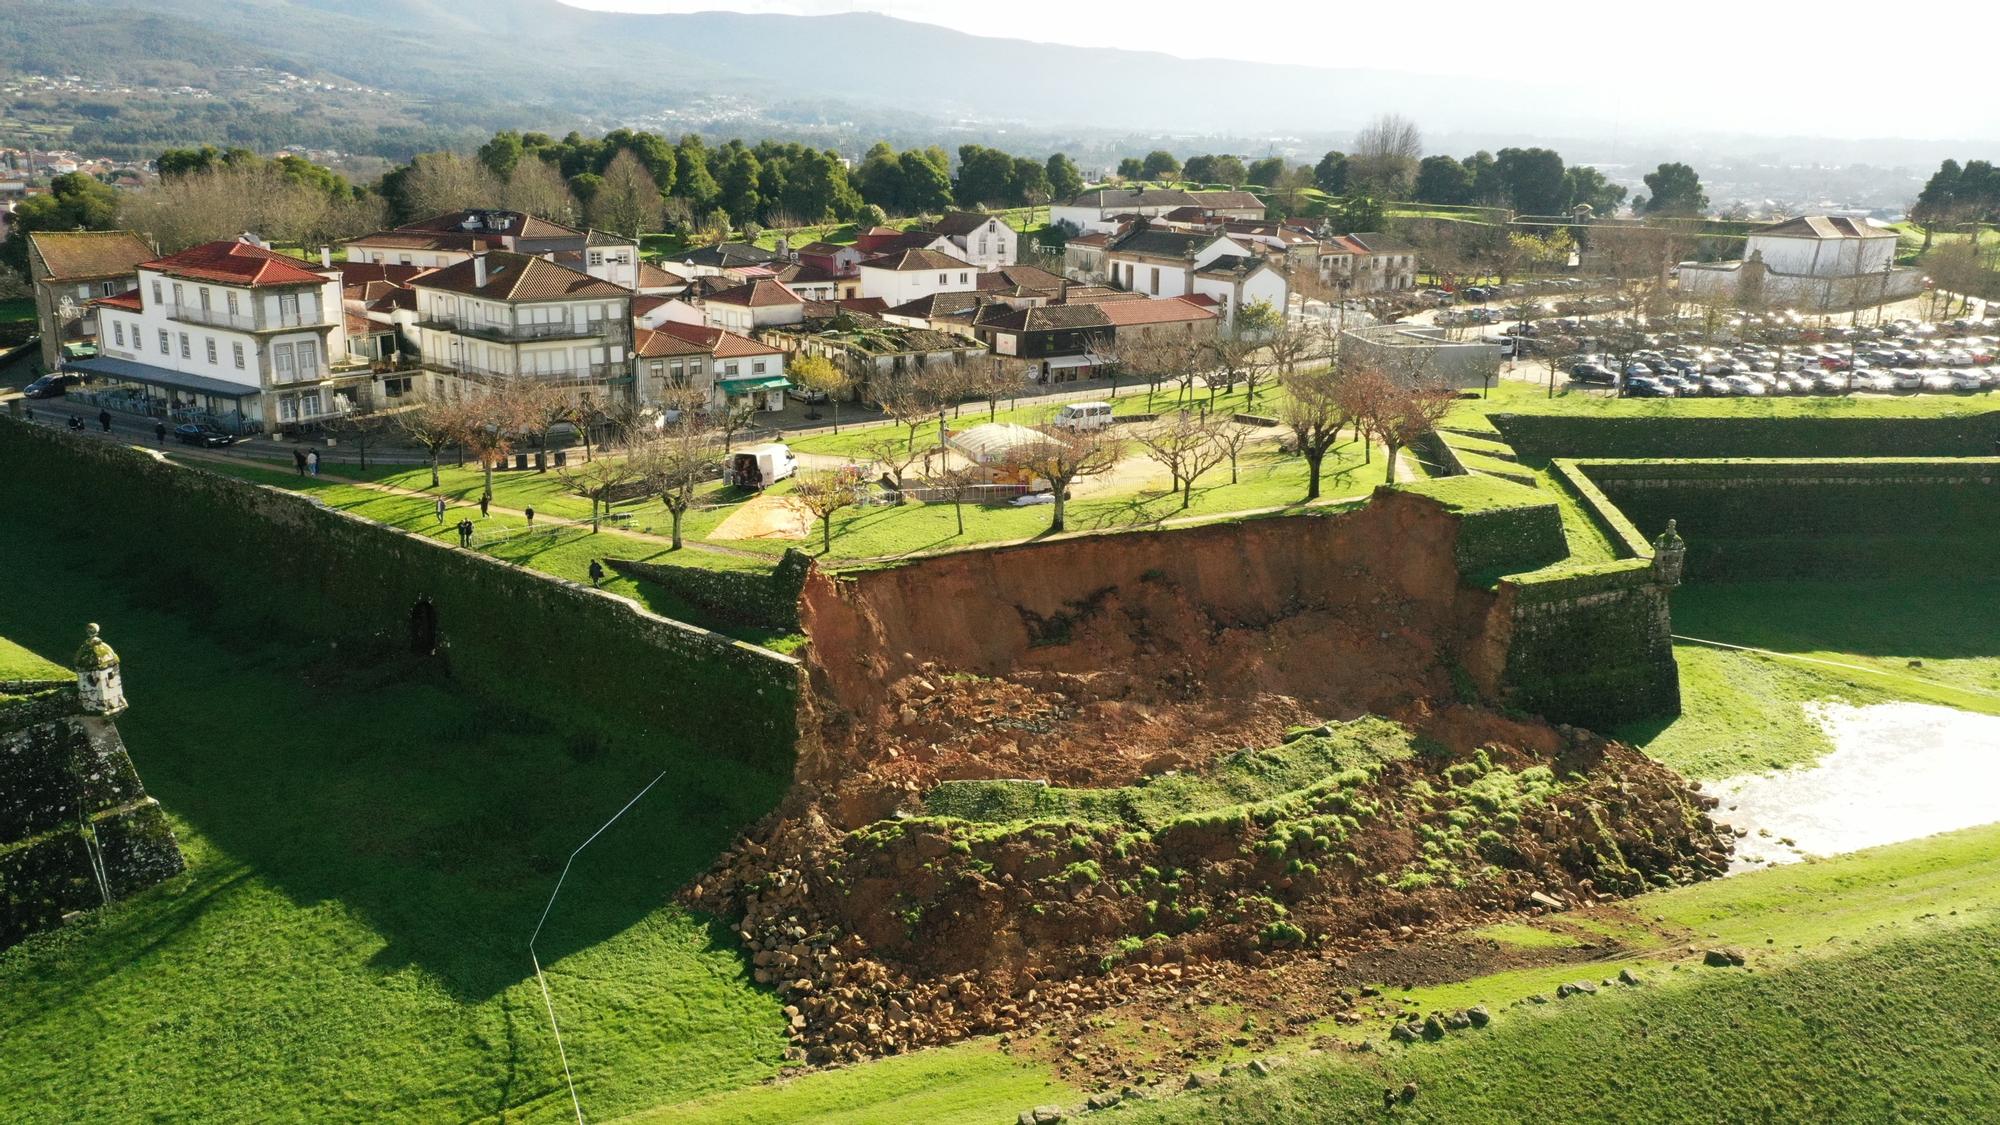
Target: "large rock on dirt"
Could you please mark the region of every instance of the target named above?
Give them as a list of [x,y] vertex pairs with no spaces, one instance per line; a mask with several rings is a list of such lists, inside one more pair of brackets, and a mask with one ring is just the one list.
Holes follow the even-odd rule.
[[1564,983],[1558,986],[1557,993],[1558,998],[1565,998],[1578,994],[1595,994],[1598,990],[1598,986],[1589,980],[1581,980]]
[[1741,966],[1745,964],[1745,958],[1741,953],[1733,950],[1719,949],[1710,949],[1704,952],[1703,963],[1708,967],[1724,967]]

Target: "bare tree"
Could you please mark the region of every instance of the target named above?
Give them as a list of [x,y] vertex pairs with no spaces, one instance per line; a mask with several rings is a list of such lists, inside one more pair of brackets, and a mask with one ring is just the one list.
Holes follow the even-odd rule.
[[670,515],[672,548],[678,550],[683,547],[682,528],[683,519],[692,506],[702,483],[715,475],[718,457],[714,429],[709,418],[698,410],[684,409],[673,419],[665,422],[634,449],[631,456],[649,492],[658,496]]
[[440,488],[440,461],[443,450],[466,439],[472,416],[462,402],[434,399],[396,415],[397,422],[404,437],[427,453],[431,474],[431,488]]
[[579,209],[577,201],[555,164],[537,158],[523,158],[516,163],[500,196],[506,208],[568,224],[575,222]]
[[1340,432],[1349,420],[1340,392],[1344,377],[1336,368],[1298,371],[1279,377],[1285,393],[1281,413],[1284,422],[1291,431],[1296,450],[1306,460],[1309,470],[1309,481],[1305,501],[1317,500],[1321,494],[1323,465],[1326,455],[1338,441]]
[[403,179],[400,191],[405,208],[411,215],[427,217],[447,212],[490,205],[500,194],[499,185],[489,170],[479,161],[454,152],[417,153]]
[[1238,483],[1238,469],[1240,456],[1254,438],[1254,431],[1228,417],[1216,417],[1214,421],[1217,447],[1230,466],[1230,484]]
[[576,420],[576,408],[571,396],[561,388],[549,383],[523,377],[510,385],[507,392],[514,408],[517,431],[534,442],[538,455],[537,471],[547,472],[549,438],[558,425]]
[[857,503],[859,498],[854,482],[842,473],[834,470],[814,470],[799,474],[790,496],[820,522],[823,535],[823,555],[831,552],[831,518],[836,512]]
[[1349,156],[1349,180],[1364,194],[1387,198],[1406,197],[1413,182],[1418,161],[1423,151],[1422,133],[1415,123],[1396,114],[1385,114],[1378,117],[1358,133]]
[[1227,454],[1219,439],[1221,427],[1213,416],[1184,410],[1161,423],[1149,427],[1134,436],[1134,442],[1147,451],[1149,456],[1168,470],[1174,491],[1179,492],[1183,511],[1191,505],[1193,485],[1200,476],[1220,463]]
[[863,454],[899,494],[905,489],[904,475],[917,460],[928,457],[933,449],[927,445],[921,452],[913,444],[899,439],[891,432],[881,432],[871,436],[863,446]]
[[603,182],[591,199],[589,211],[591,223],[599,228],[636,238],[647,229],[658,230],[664,221],[659,188],[643,163],[627,148],[613,158],[603,174]]
[[359,469],[367,469],[367,450],[393,426],[393,419],[385,414],[356,412],[339,415],[326,423],[325,428],[332,436],[353,446],[356,450]]
[[734,436],[748,427],[757,411],[755,395],[745,395],[732,399],[728,399],[717,415],[717,423],[723,434],[725,453],[733,448]]
[[1052,532],[1064,531],[1069,486],[1077,479],[1102,473],[1114,467],[1124,453],[1123,442],[1107,430],[1083,431],[1045,425],[1040,430],[1041,437],[1014,450],[1005,461],[1008,468],[1049,481],[1054,493]]
[[1432,432],[1450,409],[1457,395],[1450,388],[1431,383],[1406,383],[1377,368],[1363,367],[1349,373],[1342,388],[1349,413],[1360,422],[1365,432],[1384,445],[1387,465],[1386,482],[1395,483],[1398,454],[1411,443]]
[[965,532],[963,513],[963,503],[978,498],[980,489],[986,484],[985,473],[979,467],[968,465],[945,467],[930,478],[930,485],[939,499],[953,504],[957,525],[957,534],[963,536]]
[[607,517],[615,501],[633,486],[646,479],[644,461],[634,456],[605,456],[590,460],[579,466],[567,466],[559,470],[560,477],[569,488],[592,501],[591,522],[593,535],[600,530],[600,512]]

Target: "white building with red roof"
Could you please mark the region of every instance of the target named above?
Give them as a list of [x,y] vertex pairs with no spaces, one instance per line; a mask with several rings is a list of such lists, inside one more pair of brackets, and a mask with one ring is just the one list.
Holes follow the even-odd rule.
[[785,352],[762,342],[712,326],[669,322],[654,329],[640,328],[635,331],[636,387],[640,403],[655,404],[671,399],[675,390],[690,389],[702,393],[710,410],[723,410],[748,401],[754,410],[782,410],[786,388]]
[[355,410],[375,373],[348,355],[341,272],[284,255],[248,240],[210,242],[139,264],[135,290],[98,301],[100,356],[71,365],[108,382],[132,387],[134,404],[164,415],[192,418],[241,432],[268,431],[319,423]]

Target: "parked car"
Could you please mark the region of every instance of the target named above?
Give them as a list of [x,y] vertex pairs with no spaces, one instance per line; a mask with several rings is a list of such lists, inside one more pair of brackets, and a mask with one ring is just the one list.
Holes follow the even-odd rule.
[[1627,397],[1666,398],[1676,397],[1677,393],[1674,388],[1663,383],[1651,376],[1634,376],[1626,380],[1622,393]]
[[1112,425],[1112,406],[1109,402],[1092,401],[1066,404],[1060,409],[1053,422],[1056,427],[1078,430],[1093,430]]
[[1605,385],[1613,385],[1617,382],[1615,373],[1608,368],[1596,363],[1578,363],[1571,368],[1570,376],[1573,381],[1584,383],[1595,383]]
[[1746,375],[1737,374],[1724,377],[1724,382],[1730,389],[1730,393],[1734,395],[1760,397],[1769,394],[1766,386],[1761,382]]
[[38,399],[63,397],[68,387],[81,383],[81,378],[75,375],[62,373],[53,373],[44,375],[30,383],[23,390],[24,397]]
[[828,402],[828,394],[822,390],[794,386],[786,390],[787,397],[799,402],[814,405],[821,405]]
[[222,430],[200,423],[186,423],[176,427],[174,431],[176,437],[181,443],[206,447],[228,446],[234,442],[234,436]]

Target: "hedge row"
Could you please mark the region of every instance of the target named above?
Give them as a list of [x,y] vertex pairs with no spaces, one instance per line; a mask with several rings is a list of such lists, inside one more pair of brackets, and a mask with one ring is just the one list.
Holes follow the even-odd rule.
[[576,729],[601,735],[637,732],[651,749],[705,757],[719,753],[789,773],[801,680],[796,660],[647,612],[624,599],[326,508],[311,498],[161,461],[146,452],[0,418],[0,477],[10,485],[10,518],[33,518],[84,557],[107,559],[166,596],[190,596],[230,617],[230,624],[320,647],[337,640],[345,652],[406,652],[409,611],[419,595],[433,599],[447,667],[468,688],[512,708],[559,717]]
[[796,633],[801,627],[797,604],[811,565],[811,557],[796,549],[788,549],[772,572],[729,571],[618,559],[605,560],[615,572],[656,583],[709,614],[713,619],[733,624],[784,629]]
[[2000,410],[1962,414],[1918,417],[1831,417],[1803,416],[1721,417],[1663,416],[1625,417],[1500,413],[1489,418],[1518,453],[1529,457],[1640,458],[1982,456],[1994,454],[2000,439]]

